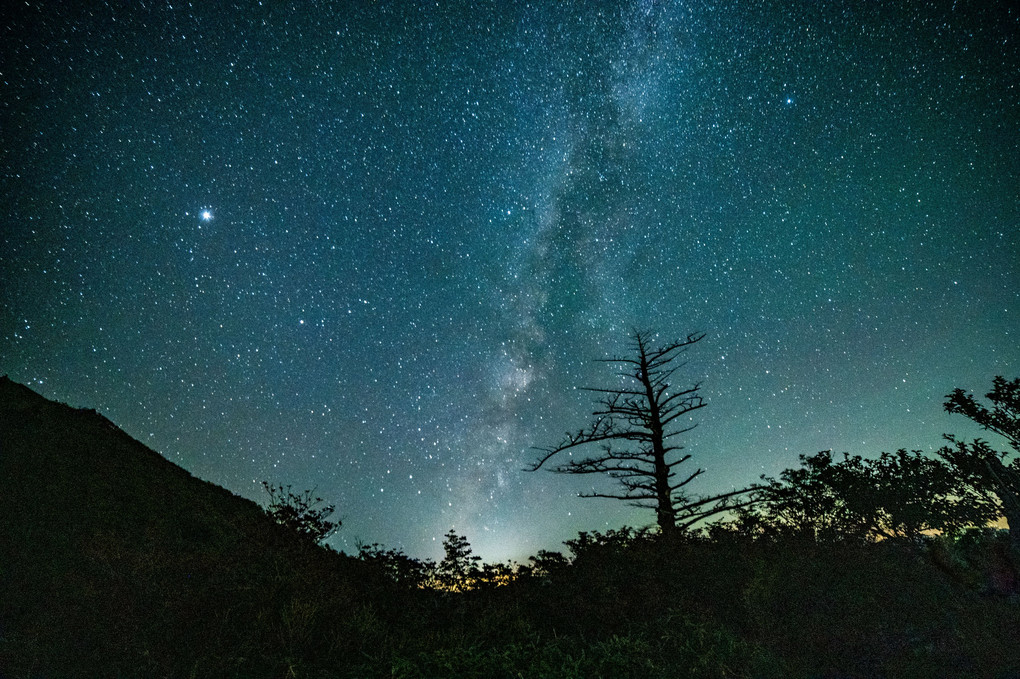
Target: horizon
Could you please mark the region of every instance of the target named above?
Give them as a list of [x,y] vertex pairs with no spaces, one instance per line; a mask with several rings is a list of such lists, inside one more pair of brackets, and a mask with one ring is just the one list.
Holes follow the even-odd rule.
[[[408,553],[401,544],[396,546],[369,539],[363,539],[359,536],[352,541],[345,541],[345,547],[338,548],[333,544],[333,540],[343,528],[342,523],[338,530],[332,537],[322,541],[321,544],[353,557],[358,557],[361,545],[377,544],[385,549],[394,549],[416,559],[439,561],[442,554],[422,554]],[[657,530],[653,522],[643,521],[635,524],[624,523],[617,526],[611,526],[601,529],[581,529],[552,549],[547,546],[540,549],[567,554],[567,540],[574,540],[581,532],[590,533],[599,533],[628,528],[638,530],[646,529]],[[49,398],[36,389],[13,380],[4,373],[0,379],[28,389],[37,396],[55,404],[69,408],[73,411],[88,411],[94,413],[103,420],[114,425],[120,432],[124,430],[98,410],[84,405],[80,406]],[[492,564],[502,563],[517,564],[527,564],[529,557],[539,555],[537,551],[529,554],[515,554],[508,557],[492,559],[483,558],[483,563]],[[211,483],[225,489],[240,498],[254,501],[261,509],[267,510],[267,498],[253,498],[244,496],[213,482],[195,475],[195,480]],[[969,430],[973,438],[985,438],[980,435],[986,431],[971,420],[964,419],[960,422],[962,430]],[[173,463],[164,453],[148,446],[134,437],[130,438],[147,448],[169,462]],[[698,526],[707,525],[726,518],[726,512],[709,521],[698,522]],[[993,435],[991,441],[993,449],[999,444],[1000,435]],[[464,536],[473,553],[480,556],[468,536]],[[640,511],[643,515],[654,514],[652,509],[646,508]],[[334,514],[328,517],[332,520],[343,519],[342,515]],[[1005,518],[1000,518],[995,525],[1005,525]],[[331,504],[328,498],[321,498],[323,504]],[[353,542],[354,548],[346,548],[346,542]],[[443,544],[444,535],[434,539]],[[303,492],[316,489],[293,489],[298,492]],[[790,468],[799,466],[799,457],[797,463]],[[457,532],[454,526],[448,530]],[[979,402],[984,394],[979,394]],[[866,455],[865,458],[878,457]],[[964,440],[968,437],[958,437]]]

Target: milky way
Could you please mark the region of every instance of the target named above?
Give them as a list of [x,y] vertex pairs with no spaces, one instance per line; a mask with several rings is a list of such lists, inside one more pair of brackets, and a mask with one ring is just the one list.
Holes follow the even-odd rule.
[[652,515],[614,502],[577,499],[592,480],[521,471],[542,447],[587,423],[591,397],[579,387],[613,384],[612,368],[595,360],[625,353],[632,328],[654,329],[663,341],[705,331],[678,380],[701,385],[708,404],[685,443],[704,473],[698,492],[722,491],[797,464],[797,456],[829,448],[868,456],[902,447],[933,451],[945,431],[966,431],[939,407],[951,388],[986,389],[993,375],[1017,376],[1020,241],[1019,18],[1000,3],[835,3],[655,2],[628,3],[268,3],[236,6],[26,2],[4,11],[1,54],[0,371],[54,399],[98,409],[132,435],[200,477],[262,502],[260,480],[311,488],[337,504],[346,525],[330,544],[352,552],[360,540],[436,557],[443,534],[453,527],[489,559],[523,558],[587,530],[652,523]]

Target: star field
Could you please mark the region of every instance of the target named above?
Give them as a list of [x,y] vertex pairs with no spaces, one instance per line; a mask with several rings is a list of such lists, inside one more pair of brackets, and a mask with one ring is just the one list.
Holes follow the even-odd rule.
[[452,526],[488,560],[520,559],[588,530],[651,523],[654,517],[616,502],[577,499],[588,479],[522,472],[535,451],[588,422],[590,395],[578,390],[614,379],[600,358],[625,353],[631,327],[655,328],[664,340],[704,331],[680,382],[701,381],[707,404],[686,444],[705,473],[697,491],[717,492],[796,465],[798,455],[826,449],[869,455],[902,447],[933,450],[944,432],[965,430],[941,412],[942,397],[955,387],[986,389],[993,375],[1017,376],[1020,293],[1020,16],[1002,3],[857,3],[663,2],[614,3],[180,3],[36,3],[4,9],[0,42],[0,371],[54,399],[97,409],[132,435],[200,477],[262,502],[260,479],[311,489],[337,504],[345,525],[330,544],[351,552],[359,539],[434,558]]

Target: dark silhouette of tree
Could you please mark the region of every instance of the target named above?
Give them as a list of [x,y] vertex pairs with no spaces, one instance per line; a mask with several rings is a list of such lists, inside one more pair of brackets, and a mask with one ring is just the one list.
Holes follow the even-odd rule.
[[970,443],[963,442],[950,435],[944,436],[951,445],[941,448],[939,453],[956,471],[961,481],[970,491],[983,496],[998,507],[1007,522],[1013,547],[1020,551],[1020,455],[1020,377],[1009,381],[997,375],[993,380],[993,389],[984,396],[993,404],[990,408],[977,401],[973,396],[958,388],[948,395],[944,407],[947,412],[964,415],[984,428],[1004,437],[1013,451],[1014,457],[1010,460],[1010,453],[993,449],[987,442],[977,439]]
[[358,558],[377,567],[388,577],[397,584],[408,589],[420,589],[430,585],[437,565],[430,559],[421,560],[408,556],[400,549],[388,549],[377,543],[368,544],[358,543]]
[[657,523],[663,535],[675,535],[705,518],[738,506],[732,499],[748,491],[742,490],[708,497],[690,498],[684,489],[705,470],[698,468],[680,475],[679,468],[692,457],[677,441],[695,427],[688,415],[706,405],[699,393],[700,384],[678,389],[671,387],[672,376],[687,363],[678,361],[679,357],[705,336],[697,333],[654,349],[650,344],[648,333],[635,330],[632,335],[634,356],[613,358],[601,361],[622,366],[619,375],[625,379],[624,387],[585,389],[602,395],[591,425],[574,433],[567,432],[565,439],[553,447],[537,449],[545,454],[526,470],[535,472],[560,453],[572,453],[574,449],[600,447],[602,452],[569,460],[550,469],[555,472],[569,474],[602,474],[615,480],[623,489],[620,493],[589,492],[578,496],[616,499],[655,510]]
[[815,538],[837,540],[855,539],[868,541],[884,538],[916,538],[928,531],[954,531],[969,526],[982,525],[995,518],[995,509],[980,496],[962,487],[956,475],[946,462],[924,455],[921,451],[900,449],[894,453],[882,453],[876,460],[843,454],[843,460],[835,461],[831,451],[824,451],[811,456],[801,456],[801,467],[782,471],[779,480],[763,476],[766,485],[758,491],[761,502],[743,516],[744,525],[759,530],[788,530],[811,533]]
[[474,554],[466,536],[458,536],[452,528],[444,537],[444,548],[445,556],[437,565],[435,571],[436,584],[439,589],[456,592],[461,592],[473,588],[481,574],[480,565],[482,558]]
[[274,486],[263,480],[262,485],[271,498],[266,510],[267,514],[279,524],[287,527],[317,543],[321,543],[337,531],[342,526],[342,521],[330,521],[328,517],[335,511],[335,506],[331,504],[318,507],[325,500],[314,496],[314,490],[306,490],[301,493],[294,493],[289,485]]
[[811,456],[800,455],[801,467],[783,470],[778,480],[762,475],[762,480],[767,484],[759,492],[763,501],[751,510],[742,514],[742,522],[755,531],[781,531],[806,532],[819,539],[864,538],[868,532],[871,512],[862,509],[864,504],[872,504],[863,497],[870,494],[868,474],[862,467],[861,458],[846,456],[842,463],[833,461],[832,451],[823,451]]

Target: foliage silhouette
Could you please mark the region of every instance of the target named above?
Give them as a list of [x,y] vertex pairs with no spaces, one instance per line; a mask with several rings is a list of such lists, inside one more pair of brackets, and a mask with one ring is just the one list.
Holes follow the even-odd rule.
[[481,574],[480,564],[482,560],[479,556],[473,554],[471,547],[466,537],[457,535],[452,528],[444,535],[444,558],[438,565],[435,572],[436,587],[445,591],[456,592],[465,591],[473,587]]
[[585,389],[601,395],[591,423],[575,433],[568,432],[563,440],[553,447],[539,448],[544,454],[529,467],[527,471],[536,471],[556,456],[580,448],[600,448],[602,452],[572,459],[551,468],[553,472],[579,475],[596,474],[608,476],[623,488],[617,493],[592,491],[579,496],[622,500],[639,507],[655,509],[657,526],[664,535],[675,535],[712,516],[745,504],[735,499],[749,491],[743,490],[706,497],[693,498],[686,493],[686,487],[705,471],[699,468],[678,475],[679,468],[692,457],[678,441],[695,427],[689,414],[705,406],[697,384],[677,389],[671,385],[672,377],[686,362],[676,362],[692,346],[704,338],[704,334],[694,334],[656,348],[650,344],[649,333],[635,330],[632,334],[632,356],[611,358],[602,362],[623,366],[618,374],[624,381],[623,386]]
[[409,556],[400,550],[394,549],[388,549],[377,543],[370,544],[358,544],[358,555],[360,559],[375,566],[396,584],[409,589],[420,589],[431,585],[434,579],[435,563],[430,560],[421,560]]
[[335,512],[335,505],[330,504],[318,507],[325,500],[314,496],[314,489],[297,493],[293,492],[291,486],[274,486],[263,480],[261,484],[271,498],[265,512],[277,523],[287,527],[296,533],[320,544],[336,532],[341,527],[342,521],[330,521],[329,517]]
[[807,531],[820,540],[873,540],[885,538],[908,538],[916,541],[925,532],[960,530],[966,526],[983,525],[996,518],[996,510],[978,495],[961,486],[959,478],[948,464],[915,451],[901,449],[893,453],[882,453],[876,460],[843,453],[843,460],[835,461],[830,450],[801,458],[801,467],[782,471],[779,480],[763,476],[766,485],[757,491],[760,503],[741,515],[746,529],[761,531]]
[[1005,518],[1009,527],[1012,544],[1016,553],[1020,555],[1020,377],[1009,381],[997,375],[993,380],[993,389],[985,396],[991,403],[990,409],[959,387],[946,397],[944,408],[949,413],[964,415],[987,430],[1003,436],[1014,452],[997,451],[981,438],[967,444],[951,435],[944,436],[950,444],[940,449],[939,453],[954,469],[968,492],[997,507]]

